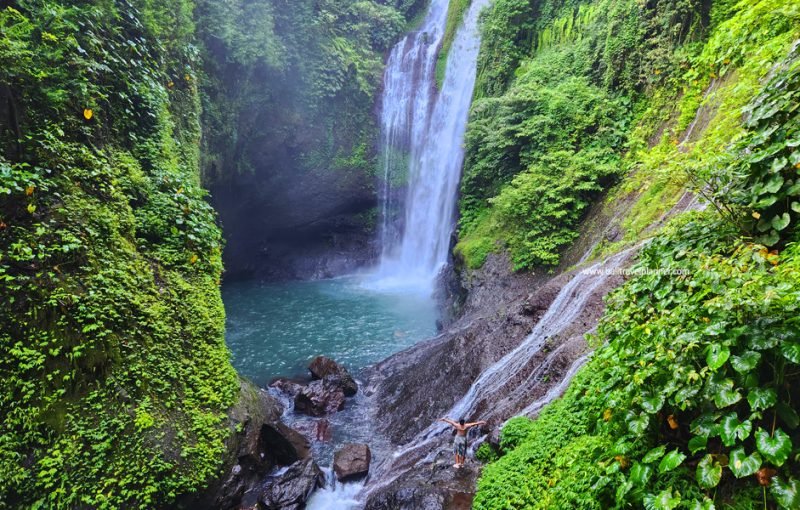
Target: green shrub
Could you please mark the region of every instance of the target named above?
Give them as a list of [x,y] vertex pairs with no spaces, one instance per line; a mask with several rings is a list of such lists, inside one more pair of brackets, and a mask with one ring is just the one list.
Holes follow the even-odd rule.
[[513,449],[530,436],[534,428],[533,421],[525,417],[515,417],[508,421],[501,431],[500,447],[502,451],[508,451]]
[[483,442],[474,454],[477,460],[483,463],[493,462],[499,457],[498,453],[494,447],[487,442]]
[[[501,241],[510,252],[515,269],[558,264],[561,250],[575,239],[577,225],[588,205],[618,174],[624,112],[622,105],[584,78],[559,76],[550,65],[564,65],[560,58],[531,65],[504,97],[476,100],[467,138],[467,167],[462,186],[461,240],[456,250],[464,255],[469,267],[479,266],[486,254]],[[510,182],[498,189],[495,188],[510,178]]]

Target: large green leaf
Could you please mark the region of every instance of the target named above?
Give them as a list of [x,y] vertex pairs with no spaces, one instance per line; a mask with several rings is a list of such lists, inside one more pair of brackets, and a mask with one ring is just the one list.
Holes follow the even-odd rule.
[[778,344],[779,340],[777,337],[770,335],[756,335],[751,339],[751,343],[752,347],[758,350],[763,350],[770,349],[774,347]]
[[756,242],[764,245],[770,247],[776,244],[780,239],[780,235],[774,230],[770,230],[767,234],[760,236],[756,238]]
[[747,399],[753,411],[765,410],[775,405],[777,401],[777,393],[771,388],[753,388],[748,394]]
[[693,436],[688,443],[688,447],[691,453],[695,454],[699,451],[705,449],[708,441],[708,438],[705,436]]
[[690,505],[691,510],[715,510],[716,508],[713,501],[707,497],[702,501],[694,501],[691,506]]
[[731,364],[734,370],[739,373],[745,373],[750,371],[757,366],[761,358],[761,354],[754,351],[748,351],[739,356],[735,356],[731,357]]
[[757,449],[764,457],[768,461],[776,466],[780,466],[784,464],[792,450],[792,443],[790,437],[778,427],[772,436],[766,431],[760,428],[755,435]]
[[658,394],[650,397],[643,398],[642,403],[642,407],[646,412],[650,414],[654,414],[661,410],[664,404],[665,400],[664,395]]
[[737,413],[731,413],[722,418],[720,425],[720,436],[725,446],[732,446],[739,440],[744,440],[749,436],[752,430],[752,424],[749,420],[739,421]]
[[777,215],[771,220],[771,224],[773,228],[777,231],[781,231],[785,229],[790,223],[790,215],[785,212],[781,215]]
[[778,476],[772,479],[770,487],[770,491],[772,495],[781,507],[790,510],[795,510],[800,508],[800,482],[792,477],[787,482]]
[[709,414],[702,414],[690,423],[690,429],[691,433],[697,436],[706,437],[704,438],[712,437],[718,434],[719,424],[716,423],[716,417]]
[[678,507],[681,501],[679,493],[674,492],[670,489],[666,489],[657,495],[648,494],[644,499],[644,505],[647,510],[672,510]]
[[664,445],[659,446],[652,449],[642,458],[642,462],[646,463],[650,463],[654,462],[659,459],[664,455],[666,446]]
[[780,189],[784,183],[783,177],[779,175],[776,175],[771,178],[767,182],[764,186],[764,192],[769,193],[775,193],[780,190]]
[[800,364],[800,343],[796,342],[785,341],[780,344],[780,350],[784,357],[791,362],[796,364]]
[[788,159],[785,157],[780,157],[774,159],[771,165],[770,170],[771,173],[776,173],[783,169],[788,163]]
[[639,435],[645,432],[649,424],[649,416],[643,413],[637,417],[633,418],[628,421],[628,427],[631,432],[635,434]]
[[742,397],[738,389],[723,388],[718,391],[714,396],[714,401],[716,405],[720,408],[724,408],[734,404],[740,401]]
[[697,483],[703,488],[712,488],[718,485],[722,476],[722,468],[720,464],[714,461],[712,455],[708,454],[698,463],[696,474]]
[[759,469],[762,463],[761,457],[757,452],[753,452],[750,456],[746,455],[744,448],[737,448],[731,452],[729,468],[737,478],[741,478],[752,475]]
[[653,472],[653,468],[649,465],[641,463],[636,463],[631,469],[629,478],[631,482],[637,485],[642,486],[646,485],[650,478]]
[[708,348],[706,359],[708,365],[712,370],[716,370],[723,366],[730,356],[730,351],[728,347],[720,344],[711,344]]
[[660,463],[658,468],[660,473],[664,473],[672,470],[679,466],[687,457],[677,449],[675,449],[664,456]]

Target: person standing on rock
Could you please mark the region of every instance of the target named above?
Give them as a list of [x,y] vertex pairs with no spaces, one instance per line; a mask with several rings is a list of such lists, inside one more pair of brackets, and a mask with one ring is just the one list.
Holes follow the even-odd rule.
[[456,433],[454,444],[455,463],[453,467],[458,468],[462,467],[465,463],[467,450],[467,433],[472,427],[485,424],[487,422],[483,421],[465,423],[464,417],[457,422],[454,421],[447,418],[441,418],[438,420],[448,424],[454,428]]

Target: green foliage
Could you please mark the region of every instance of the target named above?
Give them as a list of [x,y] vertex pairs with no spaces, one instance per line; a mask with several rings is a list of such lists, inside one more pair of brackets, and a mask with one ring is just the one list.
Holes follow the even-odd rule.
[[756,98],[745,108],[747,135],[739,143],[739,150],[724,157],[706,181],[712,191],[712,198],[720,204],[727,216],[747,233],[756,237],[758,242],[771,246],[781,245],[791,238],[800,215],[800,180],[797,176],[800,165],[800,111],[795,107],[800,101],[800,45],[796,44],[789,55]]
[[[658,508],[668,505],[702,505],[704,490],[726,485],[725,491],[705,493],[720,506],[730,494],[755,482],[753,475],[763,464],[778,469],[781,476],[795,484],[797,467],[791,455],[797,443],[797,424],[793,416],[778,411],[796,401],[800,366],[785,354],[800,330],[798,315],[800,284],[800,244],[793,244],[779,256],[738,238],[737,231],[708,213],[683,216],[641,251],[636,276],[610,296],[607,311],[598,328],[595,343],[600,346],[593,360],[576,377],[564,398],[545,409],[526,439],[499,461],[487,467],[480,482],[476,508],[523,508],[530,501],[546,501],[530,507],[585,507],[587,501],[597,501],[604,507],[629,504]],[[576,458],[573,449],[601,436],[610,446],[595,450],[584,461],[589,493],[564,499],[563,481],[552,474],[560,462]],[[515,472],[527,473],[528,481],[508,479]],[[541,460],[530,458],[530,450],[544,449]],[[769,492],[778,500],[779,482]],[[508,483],[524,483],[523,488],[509,488]]]
[[475,456],[477,460],[483,463],[487,463],[495,461],[498,457],[498,453],[492,445],[487,442],[483,442],[480,446],[475,452]]
[[[489,238],[479,242],[484,246],[493,246],[498,238],[507,246],[516,269],[558,264],[560,250],[574,239],[576,226],[590,202],[615,176],[619,168],[619,153],[623,139],[621,129],[625,126],[623,106],[582,77],[563,77],[551,71],[554,65],[563,64],[558,56],[554,60],[544,59],[528,67],[503,97],[476,100],[467,137],[467,170],[462,185],[461,241],[456,249],[466,256],[467,266],[479,266],[481,262],[468,247],[479,243],[474,238]],[[516,174],[509,183],[499,190],[497,186]],[[482,213],[486,202],[490,205],[490,213]],[[482,222],[489,222],[497,227],[490,229]]]
[[219,292],[221,235],[198,179],[199,107],[195,77],[196,53],[193,49],[190,1],[68,2],[29,0],[0,11],[0,134],[0,394],[0,508],[151,508],[171,504],[181,494],[197,490],[217,474],[227,439],[226,413],[239,387],[224,344],[224,314]]
[[[484,469],[475,503],[477,509],[629,507],[662,508],[712,508],[797,507],[799,419],[796,409],[800,356],[794,339],[800,332],[796,309],[800,304],[800,254],[791,207],[795,176],[789,163],[796,133],[796,47],[786,54],[800,33],[800,10],[794,1],[762,0],[758,2],[717,2],[712,15],[714,27],[706,44],[678,47],[675,57],[685,58],[683,84],[673,76],[632,103],[633,126],[622,165],[636,171],[608,200],[614,201],[639,192],[641,197],[622,224],[628,240],[636,239],[678,199],[689,175],[712,199],[721,216],[710,213],[679,218],[641,252],[637,275],[609,298],[607,311],[597,330],[595,358],[578,374],[563,398],[544,409],[526,440]],[[541,48],[532,62],[517,69],[517,82],[538,59],[548,58],[567,40],[580,47],[592,34],[574,33],[563,17],[541,41]],[[767,218],[766,229],[781,233],[776,252],[752,241],[760,218]],[[605,441],[608,446],[576,458],[575,449],[589,441]],[[769,479],[772,468],[778,472],[763,491],[755,478]],[[557,468],[564,464],[575,466],[575,480]],[[755,207],[757,200],[781,193],[779,200]],[[499,224],[494,209],[476,208]],[[582,70],[584,63],[577,57],[569,65]],[[780,186],[769,180],[781,174]],[[567,66],[550,66],[553,74]],[[660,77],[671,72],[660,67]]]
[[504,451],[509,451],[514,449],[530,436],[534,429],[534,425],[533,421],[525,417],[516,417],[509,420],[503,428],[500,440],[500,448]]
[[[459,247],[468,267],[479,267],[487,247],[502,243],[509,251],[516,270],[559,264],[561,251],[577,237],[577,227],[589,203],[628,169],[621,159],[631,137],[631,116],[643,100],[640,92],[654,86],[677,83],[688,58],[685,48],[703,36],[708,19],[708,5],[695,0],[661,0],[644,10],[636,1],[613,2],[604,0],[588,3],[574,2],[498,0],[486,15],[476,89],[466,140],[466,159],[461,192],[461,240],[468,245]],[[490,218],[497,230],[477,225],[478,218]],[[477,242],[476,230],[488,237]]]
[[453,43],[457,31],[463,23],[463,19],[473,0],[453,0],[449,2],[445,30],[442,40],[442,44],[437,57],[436,70],[436,83],[440,89],[444,80],[448,55]]

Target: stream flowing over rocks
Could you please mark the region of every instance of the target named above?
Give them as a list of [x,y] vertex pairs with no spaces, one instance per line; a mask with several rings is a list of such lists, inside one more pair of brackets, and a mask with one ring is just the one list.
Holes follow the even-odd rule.
[[[469,508],[478,472],[476,461],[470,459],[464,469],[452,469],[451,428],[435,420],[444,416],[457,420],[462,417],[469,421],[484,420],[489,423],[470,434],[473,450],[478,442],[497,436],[498,430],[507,419],[520,414],[535,415],[543,405],[560,395],[574,371],[585,361],[588,350],[583,335],[593,329],[604,308],[603,297],[624,279],[610,270],[626,265],[634,254],[631,249],[596,265],[600,276],[578,270],[562,274],[547,282],[505,271],[506,277],[494,281],[496,300],[490,302],[491,289],[484,289],[479,308],[468,303],[466,313],[440,336],[393,356],[369,370],[369,384],[365,389],[374,404],[374,416],[397,450],[372,470],[365,489],[366,509],[446,509]],[[497,255],[487,265],[487,273],[509,263]]]

